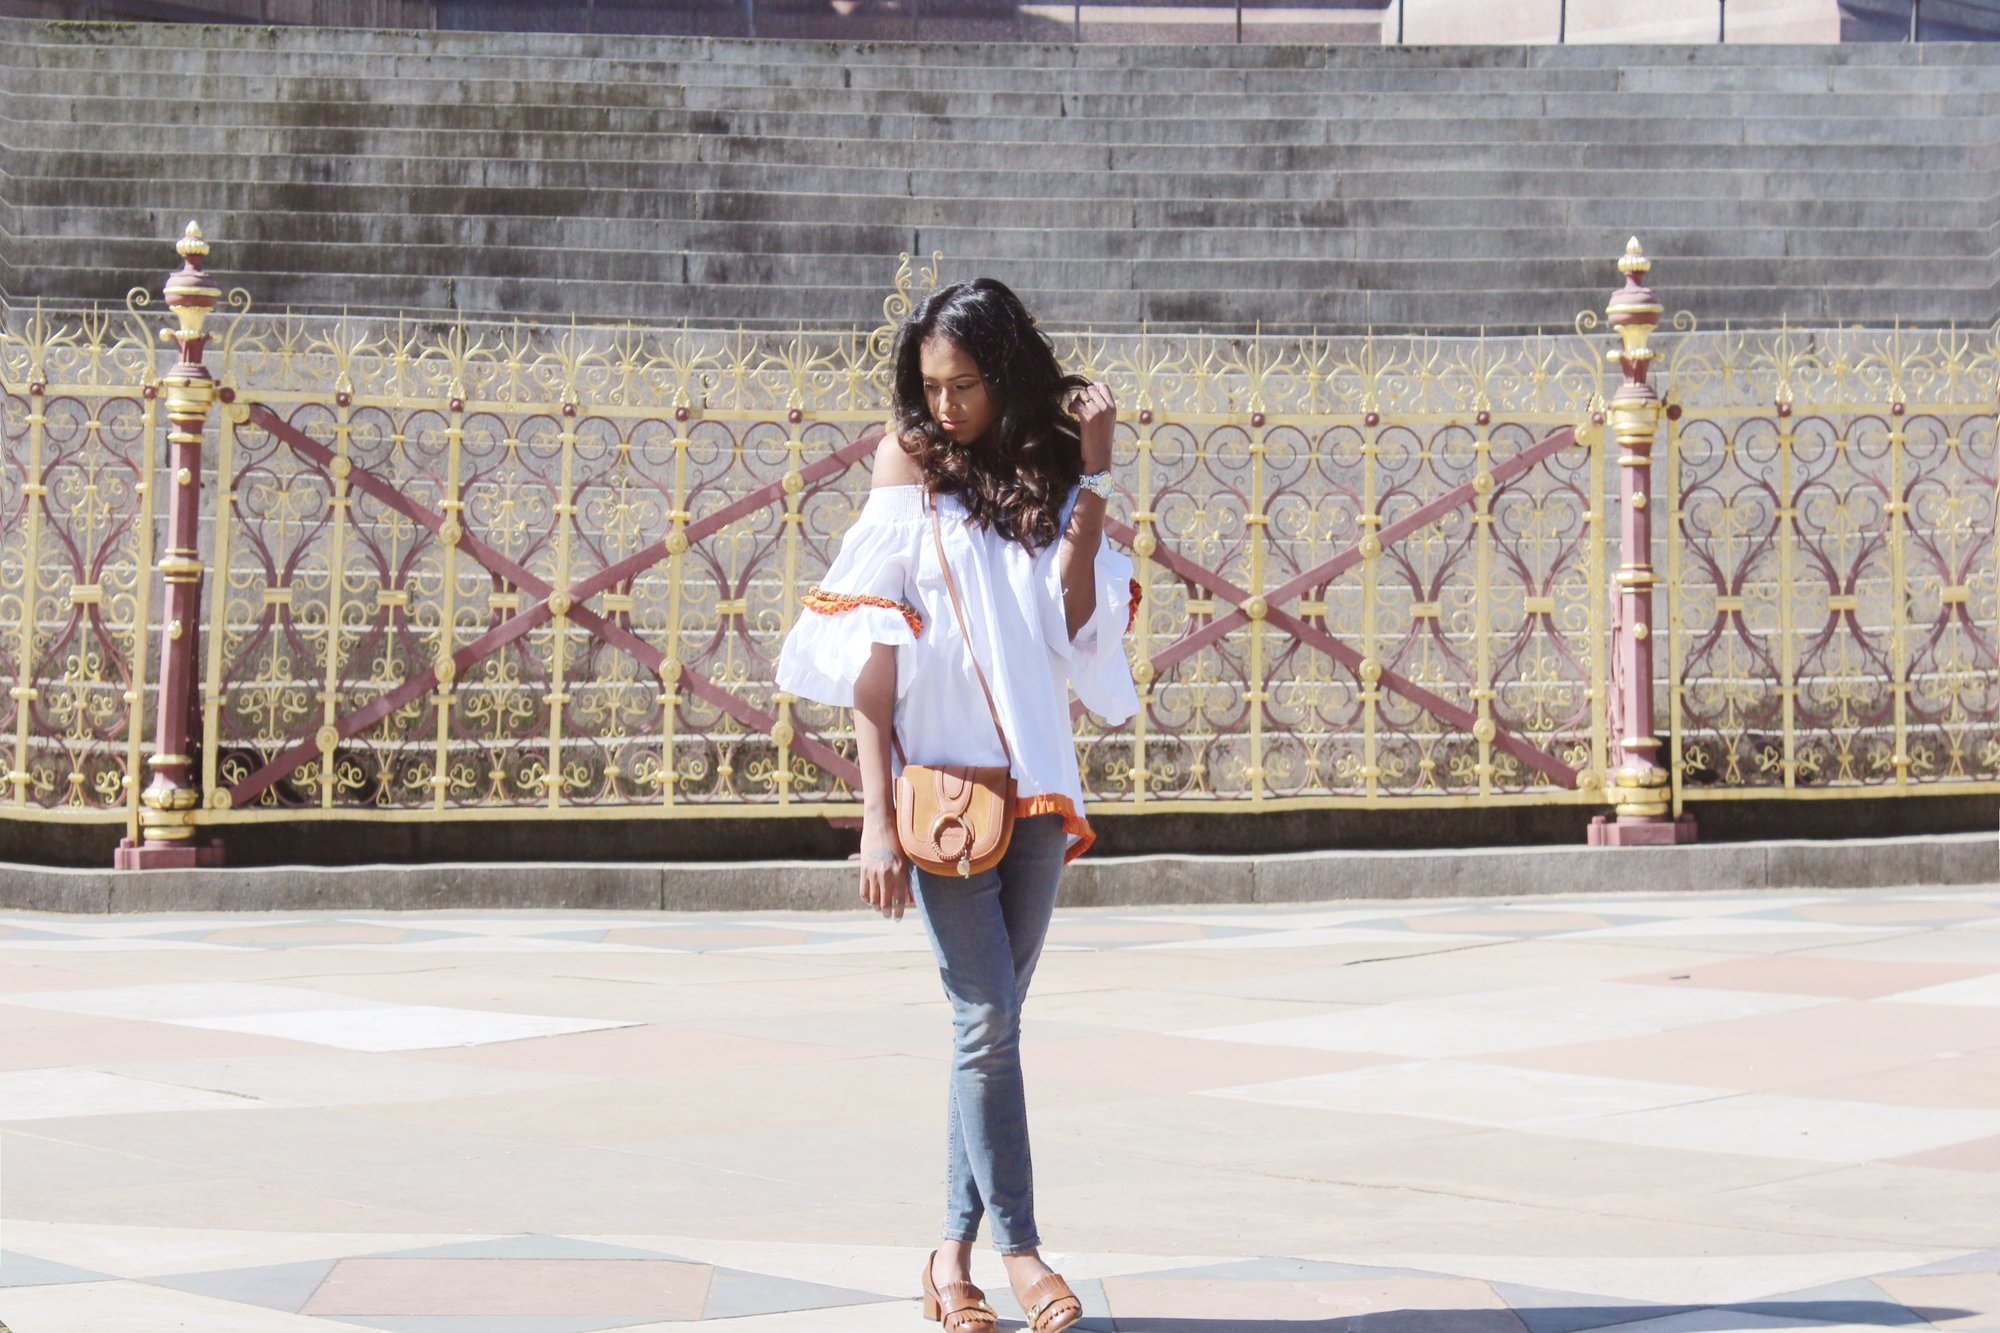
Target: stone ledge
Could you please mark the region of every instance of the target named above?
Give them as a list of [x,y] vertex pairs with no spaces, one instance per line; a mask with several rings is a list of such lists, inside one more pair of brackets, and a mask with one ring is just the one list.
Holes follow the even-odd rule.
[[[1798,840],[1698,844],[1682,847],[1595,849],[1580,846],[1412,851],[1332,851],[1259,856],[1085,858],[1070,869],[1063,899],[1068,906],[1148,906],[1461,897],[1509,897],[1582,892],[1641,892],[1978,885],[2000,881],[2000,842],[1990,833],[1830,842]],[[596,909],[647,911],[843,910],[857,907],[853,867],[833,860],[726,863],[474,863],[126,872],[0,864],[0,908],[75,913],[295,910]]]

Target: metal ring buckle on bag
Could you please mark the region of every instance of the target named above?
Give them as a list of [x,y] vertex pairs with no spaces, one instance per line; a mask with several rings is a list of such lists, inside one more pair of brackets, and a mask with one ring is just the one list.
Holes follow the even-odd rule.
[[950,859],[942,847],[941,836],[947,825],[956,825],[964,836],[958,861],[958,872],[961,877],[969,877],[970,871],[969,853],[974,841],[974,834],[961,815],[947,812],[939,815],[932,827],[929,837],[933,848],[941,861]]

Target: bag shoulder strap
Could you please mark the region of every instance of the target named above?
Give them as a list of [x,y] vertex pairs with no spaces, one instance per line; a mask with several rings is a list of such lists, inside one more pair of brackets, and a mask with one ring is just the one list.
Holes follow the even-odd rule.
[[935,503],[930,503],[933,537],[947,591],[987,706],[1010,771],[1014,766],[1009,745],[999,718],[996,705],[986,678],[980,666],[951,572],[942,539],[940,518]]
[[[968,652],[998,738],[1010,771],[1014,766],[1010,746],[999,718],[996,704],[978,658],[955,585],[942,539],[941,520],[932,497],[926,491],[925,506],[930,512],[933,539],[941,570],[957,623],[966,642]],[[892,722],[889,735],[899,763],[907,768],[908,764]]]

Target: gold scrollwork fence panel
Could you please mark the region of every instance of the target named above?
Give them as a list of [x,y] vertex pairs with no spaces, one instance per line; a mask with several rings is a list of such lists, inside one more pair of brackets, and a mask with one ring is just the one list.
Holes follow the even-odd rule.
[[[1601,630],[1601,514],[1590,498],[1604,483],[1590,418],[1600,381],[1590,349],[1571,340],[1141,339],[1084,341],[1073,359],[1087,374],[1108,379],[1127,406],[1114,461],[1125,489],[1112,509],[1114,534],[1128,521],[1143,594],[1132,646],[1145,708],[1116,735],[1082,734],[1092,797],[1144,807],[1244,802],[1268,807],[1557,798],[1602,786],[1604,716],[1591,682],[1593,630]],[[1532,457],[1517,475],[1496,481],[1548,434],[1574,428],[1579,443]]]
[[155,465],[164,426],[157,409],[153,350],[138,319],[92,312],[58,317],[37,309],[20,312],[0,343],[0,609],[0,746],[8,759],[0,809],[11,815],[125,820],[136,833],[147,676],[160,629],[152,622]]
[[[880,335],[455,325],[239,313],[219,321],[221,407],[205,458],[205,603],[198,661],[204,823],[316,815],[429,817],[851,810],[852,729],[841,712],[777,695],[769,682],[777,647],[866,493],[867,432],[884,414]],[[1077,724],[1092,800],[1111,809],[1590,798],[1603,781],[1602,606],[1604,461],[1591,413],[1601,391],[1594,350],[1582,341],[1083,337],[1060,339],[1065,360],[1116,387],[1124,404],[1114,525],[1135,555],[1144,598],[1131,642],[1146,708],[1125,728]],[[156,454],[144,330],[73,316],[11,337],[8,388],[30,385],[52,349],[93,368],[68,424],[56,435],[103,458],[67,463],[23,388],[9,397],[5,588],[39,598],[34,663],[9,675],[95,701],[5,720],[36,759],[11,808],[128,819],[144,746],[131,714],[150,650],[138,629],[154,524],[138,486]],[[129,474],[115,522],[37,500],[24,477],[94,465],[103,496],[114,461]],[[117,648],[50,667],[70,622]],[[119,591],[104,603],[63,600],[86,583]]]
[[[164,634],[196,635],[202,824],[313,818],[484,818],[853,813],[853,732],[844,712],[784,696],[771,683],[776,651],[865,496],[873,430],[886,408],[884,331],[757,333],[219,313],[217,411],[203,456],[202,625],[157,625],[159,370],[137,304],[122,315],[17,313],[0,346],[0,742],[10,759],[0,814],[137,823],[147,757],[148,670]],[[1573,802],[1603,806],[1613,750],[1609,612],[1619,458],[1605,431],[1606,362],[1586,320],[1573,336],[1487,339],[1072,335],[1057,338],[1064,363],[1114,386],[1122,405],[1110,533],[1133,556],[1142,598],[1129,642],[1143,708],[1118,729],[1077,715],[1087,794],[1098,812]],[[1744,795],[2000,789],[1995,397],[2000,340],[1931,331],[1694,333],[1674,339],[1656,485],[1668,502],[1664,712],[1676,803]]]
[[1682,410],[1669,438],[1666,487],[1677,509],[1671,560],[1670,722],[1676,802],[1778,793],[1806,797],[2000,789],[2000,664],[1995,657],[1995,627],[2000,618],[2000,546],[1996,546],[1996,401],[2000,401],[2000,334],[1931,330],[1785,330],[1685,337],[1674,355],[1673,401]]
[[[629,811],[766,804],[816,806],[848,799],[847,784],[792,746],[796,732],[770,682],[776,652],[803,592],[828,561],[860,497],[808,479],[808,466],[846,450],[881,418],[867,336],[449,327],[427,342],[400,326],[346,322],[322,331],[288,319],[236,344],[244,379],[270,365],[286,375],[279,389],[242,387],[220,458],[233,521],[224,528],[224,591],[210,635],[210,748],[219,758],[209,803],[240,817],[295,808],[454,812]],[[609,575],[600,593],[575,605],[563,590]],[[309,731],[318,752],[289,768],[282,761]],[[355,732],[340,722],[373,706],[382,714]]]

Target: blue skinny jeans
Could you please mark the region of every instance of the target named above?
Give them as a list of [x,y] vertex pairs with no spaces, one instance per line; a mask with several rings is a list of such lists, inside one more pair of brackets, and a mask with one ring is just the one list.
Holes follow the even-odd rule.
[[990,1213],[995,1247],[1002,1254],[1026,1253],[1040,1246],[1034,1214],[1032,1170],[1020,1054],[1021,1009],[1047,933],[1057,895],[1067,842],[1059,814],[1017,819],[1008,850],[997,866],[967,879],[915,871],[915,894],[954,1015],[954,1055],[949,1086],[945,1240],[975,1241],[982,1218]]

